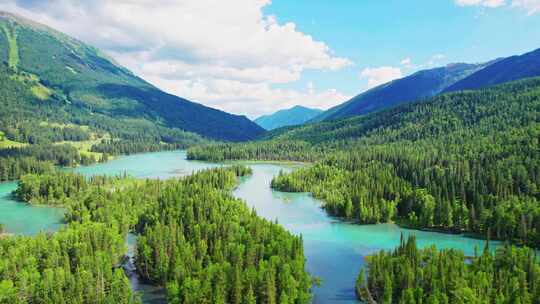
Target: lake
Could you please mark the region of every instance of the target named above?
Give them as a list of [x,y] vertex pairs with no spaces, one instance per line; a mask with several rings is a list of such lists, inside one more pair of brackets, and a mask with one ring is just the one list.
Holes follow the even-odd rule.
[[[240,184],[234,191],[235,196],[245,201],[248,206],[254,207],[259,215],[271,220],[276,220],[288,230],[303,237],[308,271],[322,280],[322,286],[314,288],[314,303],[357,303],[354,293],[354,283],[365,256],[382,249],[391,249],[398,245],[401,235],[415,234],[420,247],[435,245],[439,248],[454,248],[463,250],[467,255],[472,255],[476,246],[480,251],[484,246],[484,241],[458,235],[403,229],[393,224],[359,225],[344,222],[329,216],[320,208],[321,202],[315,199],[309,193],[286,193],[275,191],[270,188],[271,179],[278,174],[280,170],[293,170],[295,166],[282,164],[247,163],[253,170],[253,175],[242,179]],[[106,163],[78,168],[74,171],[87,175],[113,175],[126,174],[141,178],[158,178],[163,179],[186,175],[201,170],[221,165],[186,160],[186,151],[175,151],[140,154],[121,157]],[[8,196],[16,187],[16,183],[2,183],[0,187],[0,223],[4,224],[8,232],[17,234],[32,235],[41,230],[52,231],[60,228],[63,210],[58,208],[32,207],[26,204],[15,202]],[[158,303],[163,300],[158,290],[131,278],[134,288],[142,292],[146,303]],[[134,236],[129,236],[130,252],[135,242]],[[497,246],[496,242],[492,242],[492,246]]]

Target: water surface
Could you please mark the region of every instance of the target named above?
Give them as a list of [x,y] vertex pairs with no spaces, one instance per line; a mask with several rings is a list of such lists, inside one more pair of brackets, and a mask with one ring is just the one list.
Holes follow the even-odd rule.
[[308,193],[285,193],[271,190],[269,185],[273,176],[277,175],[281,169],[291,170],[275,165],[256,164],[251,166],[254,172],[252,177],[246,178],[234,192],[236,196],[245,200],[248,205],[255,208],[259,215],[271,220],[276,220],[287,229],[292,232],[303,236],[308,272],[322,279],[322,285],[314,289],[314,303],[357,303],[354,292],[354,284],[365,257],[382,249],[393,249],[399,244],[401,235],[416,234],[418,245],[422,247],[435,245],[439,248],[454,248],[463,250],[467,255],[473,255],[475,246],[482,250],[484,246],[484,241],[464,237],[460,235],[454,235],[405,229],[392,224],[366,225],[357,225],[343,222],[337,219],[330,217],[320,208],[321,202],[313,198]]
[[[235,196],[244,200],[250,207],[254,207],[259,215],[271,220],[276,220],[294,234],[302,234],[304,241],[308,272],[322,279],[322,285],[314,289],[314,303],[356,303],[353,287],[357,275],[365,257],[381,249],[391,249],[399,244],[401,233],[405,236],[414,233],[420,246],[430,246],[434,244],[439,248],[454,248],[463,250],[467,255],[473,255],[475,247],[483,248],[484,241],[453,235],[404,229],[392,224],[372,225],[361,226],[343,222],[327,215],[320,207],[321,202],[313,198],[308,193],[283,193],[270,189],[270,180],[282,170],[293,170],[290,165],[254,163],[250,165],[253,170],[253,176],[244,178],[234,192]],[[142,154],[121,157],[106,163],[76,169],[75,171],[88,175],[111,175],[126,174],[141,178],[158,178],[162,179],[186,175],[202,169],[219,166],[215,164],[187,161],[185,151],[174,151]],[[0,223],[6,224],[8,231],[25,234],[33,234],[40,230],[52,231],[58,228],[62,213],[62,209],[48,208],[37,208],[11,201],[5,195],[17,187],[14,183],[0,185]],[[163,290],[141,283],[134,275],[130,279],[135,290],[142,292],[145,303],[163,303]],[[135,237],[131,234],[128,238],[129,254],[133,255]]]
[[53,232],[57,230],[61,227],[63,219],[64,209],[60,208],[47,207],[43,206],[36,207],[28,204],[15,201],[10,195],[17,187],[17,182],[7,182],[5,183],[0,183],[0,223],[4,225],[6,232],[11,234],[26,235],[34,235],[41,231],[46,232]]

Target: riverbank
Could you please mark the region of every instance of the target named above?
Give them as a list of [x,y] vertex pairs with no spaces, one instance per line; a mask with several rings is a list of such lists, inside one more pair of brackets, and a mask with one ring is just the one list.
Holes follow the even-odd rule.
[[[439,248],[452,248],[462,250],[468,255],[473,255],[475,248],[483,249],[485,241],[468,238],[461,235],[453,235],[402,228],[394,224],[360,225],[345,222],[330,216],[320,207],[322,203],[307,193],[283,193],[270,188],[271,179],[283,170],[292,170],[291,166],[261,162],[249,162],[254,174],[250,177],[242,178],[240,183],[233,191],[234,196],[243,200],[261,216],[272,221],[276,220],[289,231],[297,235],[302,235],[303,239],[308,271],[322,280],[322,285],[313,289],[315,304],[322,303],[338,304],[357,303],[354,291],[354,282],[365,257],[382,249],[389,250],[398,245],[402,234],[406,236],[414,233],[417,237],[419,246],[424,247],[435,245]],[[87,176],[98,175],[116,176],[124,173],[137,178],[154,178],[163,179],[188,175],[201,170],[229,164],[230,163],[205,163],[197,161],[187,161],[185,151],[168,151],[164,152],[148,153],[119,157],[113,161],[72,169]],[[50,208],[37,208],[12,202],[0,203],[0,222],[5,223],[8,231],[17,234],[25,229],[17,220],[27,226],[40,222],[46,231],[51,231],[50,226],[57,220],[43,213]],[[38,212],[43,219],[27,220],[27,214]],[[3,209],[7,206],[21,208],[22,212]],[[12,191],[17,187],[14,182],[4,189]],[[494,248],[500,243],[491,241],[490,246]],[[36,234],[40,229],[32,228]],[[142,291],[144,298],[147,291]],[[59,218],[64,218],[62,213]]]

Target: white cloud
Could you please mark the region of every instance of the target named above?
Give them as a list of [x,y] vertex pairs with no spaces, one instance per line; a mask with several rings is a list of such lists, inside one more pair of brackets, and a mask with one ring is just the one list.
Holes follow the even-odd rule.
[[490,8],[495,8],[505,6],[510,3],[510,7],[519,8],[526,11],[528,15],[532,15],[540,12],[540,0],[512,0],[508,2],[505,0],[455,0],[455,3],[460,6],[480,6]]
[[493,8],[503,6],[505,5],[505,0],[455,0],[456,4],[460,6],[480,6]]
[[[270,0],[96,0],[92,1],[62,0],[39,1],[29,0],[5,0],[0,2],[0,9],[20,14],[58,29],[104,50],[120,63],[157,86],[187,98],[234,112],[254,115],[269,104],[278,105],[283,101],[284,90],[273,89],[272,84],[289,83],[301,79],[302,72],[308,69],[337,70],[352,64],[349,60],[334,55],[328,45],[298,30],[294,23],[281,23],[273,16],[263,14],[263,8],[270,4]],[[235,89],[236,96],[228,95],[232,87],[264,88],[264,95],[247,89]],[[298,97],[315,97],[328,92],[321,92],[307,96],[301,92],[296,92]],[[235,97],[238,104],[243,100],[250,102],[242,106],[232,104]],[[330,97],[328,106],[333,105]],[[305,100],[296,100],[299,104]]]
[[[279,109],[288,108],[299,104],[310,107],[325,109],[339,104],[353,97],[341,93],[334,89],[324,90],[317,90],[313,84],[309,82],[304,90],[282,89],[272,88],[268,83],[249,83],[233,80],[225,80],[203,81],[199,79],[192,80],[162,80],[163,88],[180,96],[184,96],[189,93],[196,99],[208,105],[216,108],[230,111],[234,113],[248,113],[250,118],[254,118],[264,114],[272,113]],[[154,81],[154,77],[149,77],[149,81]]]
[[435,54],[424,64],[420,67],[432,67],[436,65],[439,65],[444,58],[445,60],[446,56],[443,54]]
[[416,68],[416,65],[415,65],[410,57],[406,57],[400,61],[400,65],[405,69],[412,69]]
[[527,10],[528,15],[532,15],[540,12],[540,0],[513,0],[512,5],[512,7],[516,7]]
[[407,57],[400,61],[400,64],[406,66],[411,65],[412,61],[410,57]]
[[400,68],[393,67],[389,66],[382,66],[384,67],[372,68],[366,68],[360,72],[360,78],[368,79],[368,89],[372,88],[377,86],[388,82],[392,80],[400,78],[403,76]]

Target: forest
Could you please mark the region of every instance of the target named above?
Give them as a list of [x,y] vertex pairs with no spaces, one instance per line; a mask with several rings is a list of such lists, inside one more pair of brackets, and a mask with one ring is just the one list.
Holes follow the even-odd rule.
[[98,159],[93,156],[80,153],[75,147],[65,144],[59,145],[43,144],[37,144],[28,146],[0,149],[0,181],[4,181],[15,180],[28,173],[44,173],[52,171],[56,166],[65,167],[72,167],[80,165],[87,165],[95,163],[98,161],[105,161],[109,158],[105,153]]
[[395,249],[390,251],[382,251],[366,258],[366,263],[360,272],[355,285],[356,294],[358,298],[369,303],[377,303],[388,304],[394,303],[407,304],[461,303],[465,304],[498,303],[509,303],[536,304],[540,303],[540,265],[534,251],[530,249],[507,246],[500,247],[495,253],[490,252],[486,247],[480,255],[476,254],[472,257],[465,257],[462,251],[452,249],[438,250],[433,246],[422,250],[417,247],[415,237],[411,236],[405,241],[402,236],[401,244]]
[[[166,180],[140,180],[124,176],[87,178],[76,174],[56,171],[48,174],[23,176],[14,195],[28,203],[62,206],[66,209],[64,229],[52,235],[40,235],[36,238],[24,237],[9,237],[0,239],[2,254],[0,269],[0,303],[139,303],[138,295],[132,293],[121,266],[127,233],[131,232],[137,235],[136,265],[140,278],[157,285],[166,286],[168,303],[310,303],[312,279],[306,271],[302,238],[291,234],[277,224],[260,218],[241,201],[232,197],[230,191],[237,183],[238,177],[251,174],[251,169],[241,165],[198,172],[185,178]],[[101,253],[104,247],[112,249]]]
[[90,111],[81,107],[72,107],[66,97],[58,94],[51,94],[46,101],[40,100],[31,90],[41,83],[33,74],[21,71],[13,71],[5,63],[0,63],[0,130],[0,181],[15,180],[27,173],[42,173],[48,171],[51,165],[69,167],[84,165],[106,160],[115,155],[183,148],[193,145],[208,142],[198,135],[177,129],[157,125],[143,119],[116,119]]
[[[127,271],[127,239],[136,236],[134,263],[140,281],[164,288],[168,303],[308,304],[312,302],[312,287],[319,281],[307,272],[302,235],[294,235],[276,222],[264,219],[231,193],[241,178],[252,174],[251,168],[237,165],[201,171],[189,176],[167,180],[138,179],[128,176],[86,176],[70,172],[70,168],[104,162],[118,155],[188,148],[187,159],[219,162],[247,160],[303,162],[303,167],[274,176],[270,187],[283,192],[311,192],[328,214],[355,224],[395,223],[402,227],[457,234],[488,239],[483,252],[468,256],[456,249],[419,248],[414,236],[402,240],[396,249],[368,255],[353,287],[359,300],[371,303],[437,304],[448,303],[540,304],[540,262],[536,252],[540,247],[540,78],[524,79],[484,89],[448,93],[383,110],[393,102],[435,94],[433,81],[448,82],[455,76],[414,74],[422,77],[374,103],[355,100],[356,114],[372,112],[364,115],[265,131],[243,115],[233,115],[166,93],[118,64],[99,50],[49,27],[0,11],[0,180],[19,183],[11,198],[28,205],[61,207],[65,210],[62,228],[55,233],[40,233],[33,237],[10,235],[0,222],[0,304],[142,303],[141,294],[132,290]],[[472,82],[471,88],[538,74],[535,56],[525,61],[516,56],[491,62]],[[271,34],[279,34],[280,23],[262,12],[264,31],[270,19]],[[171,50],[161,46],[138,57],[162,57]],[[464,74],[481,67],[449,65],[434,73],[453,68]],[[323,42],[318,44],[325,56],[314,56],[322,61],[335,57]],[[505,245],[491,251],[489,240],[501,240]],[[402,71],[420,68],[407,59]],[[384,90],[401,81],[397,80],[371,91]],[[320,70],[318,62],[302,66]],[[155,69],[154,65],[144,65],[143,71]],[[241,78],[251,73],[242,69]],[[315,43],[310,35],[304,40]]]
[[[425,102],[401,106],[395,109],[349,119],[315,124],[275,131],[266,139],[252,143],[232,145],[217,145],[201,148],[196,147],[189,150],[189,157],[193,159],[215,160],[240,158],[282,160],[315,160],[313,165],[276,177],[272,184],[275,189],[296,192],[310,192],[323,201],[323,206],[330,214],[363,224],[370,223],[396,222],[404,226],[460,233],[465,232],[536,247],[540,247],[540,153],[538,149],[540,135],[540,79],[534,78],[507,84],[484,90],[446,94]],[[290,153],[281,147],[297,147]]]

